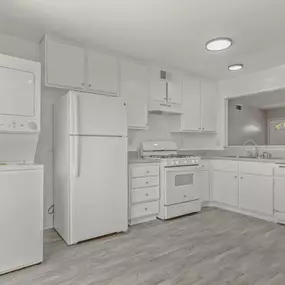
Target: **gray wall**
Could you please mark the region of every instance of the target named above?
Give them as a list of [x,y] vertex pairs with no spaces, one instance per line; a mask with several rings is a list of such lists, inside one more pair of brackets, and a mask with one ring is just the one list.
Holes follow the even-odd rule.
[[228,102],[228,145],[231,146],[238,145],[242,145],[246,140],[250,139],[254,140],[257,144],[262,145],[266,145],[267,135],[267,119],[266,112],[257,108],[247,106],[243,106],[243,111],[236,111],[236,104],[241,104],[240,99],[230,99]]

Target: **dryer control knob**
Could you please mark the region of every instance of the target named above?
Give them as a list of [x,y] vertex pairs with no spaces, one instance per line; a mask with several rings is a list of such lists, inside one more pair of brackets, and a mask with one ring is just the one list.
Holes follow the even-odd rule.
[[37,126],[36,122],[30,122],[28,126],[29,126],[30,129],[34,131],[37,130],[38,126]]

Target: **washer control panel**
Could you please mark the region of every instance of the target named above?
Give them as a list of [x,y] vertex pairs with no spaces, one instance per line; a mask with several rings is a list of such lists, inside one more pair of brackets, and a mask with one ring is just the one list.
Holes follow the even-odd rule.
[[0,133],[10,132],[38,132],[40,131],[40,127],[38,122],[34,119],[33,118],[15,117],[14,118],[10,116],[4,117],[6,116],[0,116]]

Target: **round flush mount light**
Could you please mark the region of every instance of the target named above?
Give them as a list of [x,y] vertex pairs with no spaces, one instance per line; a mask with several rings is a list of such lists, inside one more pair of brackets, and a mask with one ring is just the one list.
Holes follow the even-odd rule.
[[229,48],[232,44],[232,39],[231,39],[227,37],[220,37],[211,40],[206,43],[206,49],[210,51],[221,51]]
[[231,71],[237,71],[242,69],[243,68],[243,64],[235,64],[228,66],[228,69]]

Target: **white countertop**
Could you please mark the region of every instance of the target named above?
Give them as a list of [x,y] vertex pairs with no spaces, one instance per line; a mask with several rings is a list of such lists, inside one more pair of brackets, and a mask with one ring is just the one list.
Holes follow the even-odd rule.
[[263,159],[261,158],[254,158],[236,157],[220,156],[222,157],[202,157],[202,160],[222,160],[239,161],[257,162],[267,163],[284,164],[285,164],[285,158],[280,159],[280,158]]

